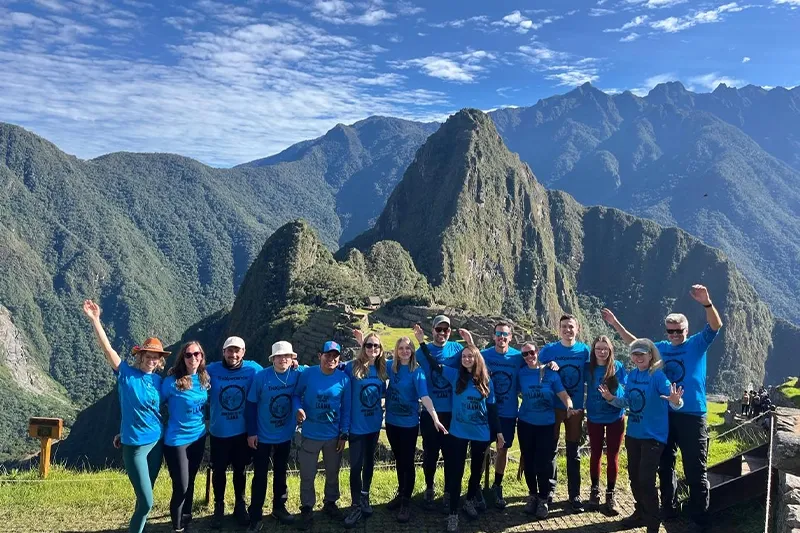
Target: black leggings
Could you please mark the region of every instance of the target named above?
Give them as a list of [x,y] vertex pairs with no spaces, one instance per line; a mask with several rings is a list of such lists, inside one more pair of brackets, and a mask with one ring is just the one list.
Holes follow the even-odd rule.
[[180,446],[164,445],[163,452],[172,482],[172,495],[170,503],[170,512],[173,526],[175,530],[183,528],[182,520],[183,514],[190,515],[192,511],[195,479],[204,455],[206,435],[189,444]]
[[[446,451],[447,436],[437,430],[430,415],[427,410],[423,410],[420,414],[420,431],[422,436],[423,446],[423,470],[426,484],[426,488],[433,489],[440,449],[446,465],[447,464]],[[452,414],[451,412],[447,412],[437,411],[439,420],[442,425],[449,430]]]
[[419,426],[409,427],[402,427],[386,424],[386,433],[393,453],[395,458],[398,483],[398,496],[411,499],[414,489],[416,476],[415,463],[415,456],[417,439],[419,431]]
[[459,504],[462,482],[467,454],[467,447],[469,443],[471,460],[470,475],[468,484],[467,499],[473,498],[480,489],[480,484],[483,467],[484,454],[491,442],[476,441],[459,438],[448,434],[448,451],[445,457],[445,487],[450,497],[450,514],[457,514]]
[[236,502],[243,501],[244,497],[246,480],[245,475],[245,469],[251,458],[251,450],[247,443],[247,433],[225,438],[210,436],[210,452],[212,468],[212,480],[215,503],[223,504],[226,487],[226,471],[228,466],[232,464],[234,494]]
[[374,465],[375,453],[379,436],[379,432],[356,435],[351,434],[349,440],[350,476],[350,486],[351,496],[353,504],[357,504],[360,500],[361,492],[369,494],[374,471]]
[[251,488],[251,504],[249,510],[250,518],[252,523],[260,521],[263,515],[263,507],[266,497],[270,455],[272,455],[273,473],[273,513],[277,505],[285,504],[287,497],[287,465],[291,447],[291,440],[278,444],[271,444],[259,442],[254,455],[254,475]]
[[518,436],[524,463],[524,475],[530,495],[535,495],[546,501],[551,494],[552,486],[555,482],[555,471],[556,467],[555,458],[557,443],[553,440],[554,424],[546,425],[534,425],[518,420]]

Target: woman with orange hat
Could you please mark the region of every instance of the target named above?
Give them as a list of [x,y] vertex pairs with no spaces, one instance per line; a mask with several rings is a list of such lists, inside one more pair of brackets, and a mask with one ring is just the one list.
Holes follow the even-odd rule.
[[129,527],[129,533],[142,533],[149,513],[153,505],[153,488],[161,465],[163,424],[160,412],[160,391],[163,378],[156,372],[164,368],[164,357],[170,353],[164,350],[161,341],[154,337],[148,338],[142,346],[133,346],[134,363],[125,363],[111,346],[100,320],[101,311],[98,305],[89,299],[83,302],[83,312],[90,320],[95,335],[108,363],[117,378],[118,392],[121,410],[120,438],[126,472],[132,484],[136,497],[136,505]]

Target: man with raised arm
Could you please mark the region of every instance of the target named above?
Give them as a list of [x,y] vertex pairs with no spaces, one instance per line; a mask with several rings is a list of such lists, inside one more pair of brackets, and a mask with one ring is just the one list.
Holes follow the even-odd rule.
[[513,329],[511,323],[504,321],[500,321],[495,324],[493,331],[494,346],[481,351],[492,381],[504,443],[502,447],[498,446],[495,464],[495,477],[492,489],[495,501],[495,508],[504,509],[507,504],[502,492],[502,483],[507,463],[508,450],[513,443],[515,437],[518,409],[518,399],[516,389],[517,378],[520,369],[525,363],[520,351],[510,346],[513,334]]
[[[722,326],[722,320],[710,297],[708,290],[705,286],[697,284],[691,287],[690,296],[705,308],[707,323],[703,329],[688,337],[688,320],[684,314],[672,313],[665,317],[666,340],[655,343],[664,361],[664,371],[671,382],[683,387],[685,405],[681,412],[669,412],[669,439],[662,456],[659,472],[662,510],[665,521],[674,518],[677,513],[677,476],[675,470],[677,450],[680,449],[684,467],[684,473],[690,492],[690,514],[702,532],[710,529],[708,512],[709,500],[709,486],[707,476],[708,432],[707,424],[706,387],[707,351]],[[622,325],[611,310],[604,308],[601,312],[603,317],[628,344],[637,338]]]

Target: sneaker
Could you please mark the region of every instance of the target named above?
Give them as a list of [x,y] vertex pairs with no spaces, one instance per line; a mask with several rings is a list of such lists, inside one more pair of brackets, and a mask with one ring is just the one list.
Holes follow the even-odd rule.
[[506,500],[503,497],[502,486],[498,485],[493,485],[492,490],[494,495],[495,503],[495,508],[502,510],[506,508],[507,504]]
[[233,514],[236,521],[240,526],[247,526],[250,522],[249,515],[246,504],[243,500],[238,500],[235,505]]
[[345,528],[350,529],[354,527],[359,521],[363,515],[362,510],[360,505],[355,504],[350,507],[350,511],[344,521]]
[[342,521],[344,518],[342,511],[338,507],[336,503],[337,502],[327,501],[323,504],[322,512],[330,518],[337,521]]
[[305,506],[301,508],[300,520],[296,523],[299,530],[306,530],[310,529],[313,525],[313,511],[311,507]]
[[428,510],[433,510],[435,505],[435,495],[434,490],[431,486],[431,488],[426,488],[424,495],[424,507]]
[[442,501],[443,511],[448,514],[450,513],[450,496],[449,492],[444,492],[443,494]]
[[218,503],[215,502],[214,511],[211,521],[210,526],[213,529],[222,529],[222,523],[224,516],[224,502]]
[[369,495],[361,493],[360,504],[362,514],[366,517],[370,517],[373,513],[373,509],[370,503]]
[[474,520],[478,518],[478,512],[474,504],[474,499],[466,498],[463,505],[463,510],[469,519]]
[[397,521],[400,523],[405,523],[409,522],[410,518],[410,501],[406,498],[401,498],[400,505],[400,511],[397,517]]
[[588,508],[595,510],[599,509],[600,505],[600,490],[598,486],[592,486],[591,488],[589,501],[588,502]]
[[285,506],[285,502],[281,501],[282,502],[273,504],[273,508],[271,516],[277,520],[282,524],[287,525],[293,524],[295,519],[293,515],[289,513]]
[[487,505],[483,494],[482,489],[479,488],[474,497],[473,500],[475,507],[479,512],[483,512],[487,510]]
[[582,501],[579,496],[574,496],[576,497],[571,498],[569,502],[571,511],[574,513],[581,513],[585,511],[584,506]]
[[604,510],[608,515],[615,516],[619,515],[619,509],[617,501],[615,497],[614,491],[607,491],[606,494]]
[[526,503],[523,510],[526,514],[531,515],[535,515],[538,507],[538,500],[537,496],[533,495],[529,495]]
[[640,511],[637,509],[629,516],[625,518],[621,521],[622,525],[628,528],[639,527],[644,525],[644,519]]
[[456,533],[458,530],[458,514],[449,514],[447,521],[447,533]]
[[394,511],[400,509],[402,502],[402,498],[398,492],[394,498],[387,503],[386,508],[387,510]]
[[538,503],[535,516],[539,520],[546,519],[549,513],[549,506],[547,502],[543,500],[539,500]]
[[251,522],[247,530],[247,533],[257,533],[261,531],[263,527],[263,522],[259,520],[255,522]]

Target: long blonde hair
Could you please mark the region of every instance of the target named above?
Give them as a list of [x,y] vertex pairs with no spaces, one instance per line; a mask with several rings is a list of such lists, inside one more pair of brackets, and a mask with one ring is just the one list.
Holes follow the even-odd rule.
[[371,339],[375,339],[380,346],[379,351],[379,355],[375,358],[374,365],[377,373],[380,380],[384,381],[388,378],[386,370],[386,360],[381,341],[379,336],[374,333],[370,333],[365,338],[358,355],[353,361],[353,367],[352,372],[355,379],[363,379],[369,376],[370,357],[366,353],[365,345]]
[[204,350],[199,342],[195,341],[189,341],[181,346],[172,367],[168,372],[168,375],[174,375],[176,379],[176,388],[182,391],[192,389],[192,378],[187,369],[184,356],[189,346],[196,345],[203,356],[197,370],[197,374],[201,385],[207,391],[210,387],[210,377],[206,370],[206,356]]
[[393,358],[394,361],[392,370],[395,375],[398,371],[398,367],[402,365],[397,355],[398,349],[401,343],[404,342],[408,343],[411,349],[411,354],[408,365],[408,370],[413,373],[419,366],[416,357],[416,347],[410,337],[405,336],[400,338],[396,341]]

